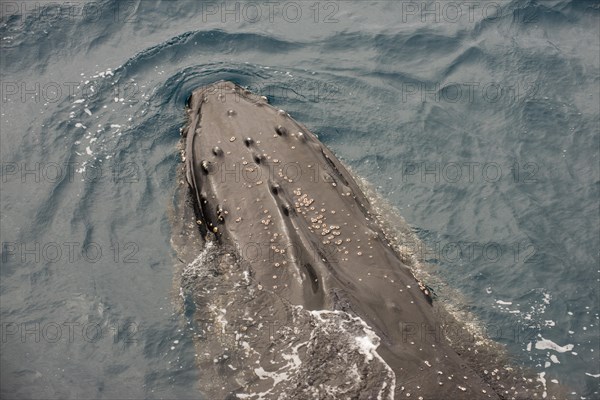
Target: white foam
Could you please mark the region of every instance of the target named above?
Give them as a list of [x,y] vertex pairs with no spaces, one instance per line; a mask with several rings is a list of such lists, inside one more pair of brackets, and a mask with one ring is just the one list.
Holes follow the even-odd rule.
[[548,293],[544,293],[543,296],[543,302],[546,304],[550,304],[551,295]]
[[[301,306],[294,306],[296,312],[303,314],[308,313],[311,317],[311,324],[314,330],[310,335],[311,339],[297,343],[287,351],[280,353],[282,358],[286,361],[284,366],[278,366],[276,371],[268,371],[268,366],[257,365],[252,371],[260,380],[269,379],[273,381],[269,383],[269,389],[260,393],[242,393],[236,394],[237,398],[244,399],[268,399],[273,398],[273,391],[278,387],[286,387],[299,371],[303,370],[299,349],[304,346],[310,346],[314,336],[323,334],[339,336],[344,345],[344,351],[354,352],[364,356],[365,363],[375,362],[384,366],[388,380],[382,383],[376,398],[380,400],[394,400],[395,376],[393,371],[379,355],[376,351],[380,343],[380,339],[368,325],[361,318],[352,316],[342,311],[316,310],[306,310]],[[345,398],[339,387],[326,384],[322,384],[312,392],[306,392],[306,399],[318,394],[325,395],[329,398]],[[364,380],[356,363],[347,365],[347,384],[353,384]]]
[[568,344],[564,346],[561,346],[550,340],[546,339],[545,340],[542,336],[541,340],[538,340],[535,345],[535,348],[539,350],[547,350],[547,349],[556,351],[560,353],[564,353],[565,352],[570,351],[574,348],[574,344]]
[[[361,324],[366,336],[354,337],[357,344],[357,349],[361,354],[365,355],[365,360],[370,361],[374,359],[378,360],[386,369],[390,378],[390,383],[389,400],[393,400],[395,397],[396,378],[393,370],[376,351],[379,346],[381,340],[372,329],[362,318],[352,316],[347,313],[340,311],[330,311],[322,310],[318,311],[308,311],[321,321],[325,322],[324,316],[327,314],[343,314],[348,318]],[[382,389],[378,397],[381,398],[381,394],[387,387],[387,383]]]
[[182,274],[184,277],[189,276],[200,276],[204,274],[206,270],[207,261],[215,247],[212,241],[207,241],[204,248],[198,256],[190,263],[185,267]]
[[364,354],[367,361],[371,361],[373,358],[373,354],[377,348],[378,344],[374,343],[368,335],[363,337],[356,337],[355,339],[358,345],[358,349],[361,354]]
[[546,398],[547,397],[546,386],[545,372],[542,372],[538,374],[538,376],[537,381],[541,382],[543,384],[544,390],[542,394],[542,398]]

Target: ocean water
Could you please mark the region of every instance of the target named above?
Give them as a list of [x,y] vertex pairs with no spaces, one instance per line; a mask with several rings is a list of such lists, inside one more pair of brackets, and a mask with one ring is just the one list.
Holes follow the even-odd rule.
[[0,270],[1,364],[1,398],[199,398],[192,336],[176,305],[178,292],[170,217],[177,181],[179,130],[185,123],[185,101],[194,88],[221,79],[231,80],[261,94],[314,131],[333,152],[396,207],[428,249],[421,251],[440,283],[434,289],[440,298],[469,313],[470,321],[505,346],[513,361],[568,387],[574,400],[600,398],[599,249],[600,7],[596,1],[560,1],[438,2],[372,1],[192,2],[152,1],[5,1],[0,4],[0,46],[1,266]]

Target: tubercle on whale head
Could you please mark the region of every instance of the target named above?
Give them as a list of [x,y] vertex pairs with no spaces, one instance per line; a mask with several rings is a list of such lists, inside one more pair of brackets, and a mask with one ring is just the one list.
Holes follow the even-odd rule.
[[416,278],[415,279],[419,288],[425,297],[425,298],[430,305],[433,305],[433,300],[437,297],[435,293],[431,287],[424,283],[420,280]]

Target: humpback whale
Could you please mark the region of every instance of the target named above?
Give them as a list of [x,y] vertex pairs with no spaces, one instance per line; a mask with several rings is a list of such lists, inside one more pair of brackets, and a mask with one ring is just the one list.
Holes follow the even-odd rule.
[[190,298],[188,309],[198,326],[196,347],[203,380],[201,389],[209,398],[288,399],[471,399],[529,398],[534,393],[512,382],[512,389],[498,387],[495,374],[487,375],[465,360],[465,354],[459,354],[442,332],[442,322],[434,310],[431,289],[416,278],[379,223],[377,214],[351,173],[317,137],[285,112],[269,105],[267,99],[230,82],[221,81],[195,90],[188,101],[188,123],[182,130],[184,168],[195,225],[204,249],[183,274],[188,278],[181,291]]

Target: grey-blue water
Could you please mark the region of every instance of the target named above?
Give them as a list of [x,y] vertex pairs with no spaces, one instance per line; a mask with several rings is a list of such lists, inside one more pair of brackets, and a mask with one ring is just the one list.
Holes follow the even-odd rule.
[[456,288],[464,297],[458,301],[489,335],[505,345],[514,361],[571,388],[573,398],[599,399],[599,211],[600,7],[596,1],[404,2],[310,1],[206,3],[159,1],[36,2],[4,1],[0,4],[1,128],[1,391],[2,398],[128,398],[197,398],[199,394],[192,336],[173,303],[177,293],[169,214],[176,185],[179,129],[185,122],[184,104],[193,88],[221,79],[232,80],[262,94],[308,127],[359,175],[371,182],[400,212],[430,249],[423,255],[446,285],[434,288],[440,297]]

